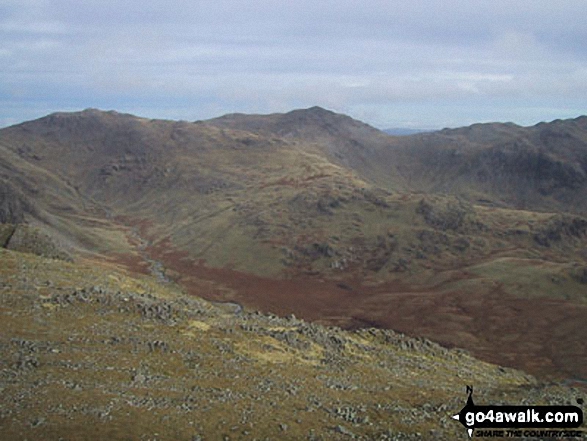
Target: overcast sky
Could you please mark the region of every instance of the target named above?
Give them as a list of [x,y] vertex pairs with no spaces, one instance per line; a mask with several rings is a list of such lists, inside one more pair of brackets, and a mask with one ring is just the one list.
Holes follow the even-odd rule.
[[510,121],[524,125],[587,114],[587,0],[295,0],[164,0],[0,0],[0,127],[57,111],[81,110],[88,107],[127,112],[146,117],[189,120],[204,119],[231,112],[270,113],[317,105],[348,114],[378,127],[436,128],[462,126],[475,122]]

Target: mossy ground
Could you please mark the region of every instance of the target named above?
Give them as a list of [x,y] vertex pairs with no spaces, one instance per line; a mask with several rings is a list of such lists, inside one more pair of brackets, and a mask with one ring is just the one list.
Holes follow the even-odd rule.
[[346,430],[361,439],[381,439],[402,433],[425,439],[466,439],[465,431],[449,417],[463,406],[465,384],[475,384],[478,401],[519,403],[523,399],[533,399],[535,403],[572,401],[579,392],[561,386],[541,386],[529,375],[481,362],[460,351],[450,351],[428,341],[416,340],[389,331],[369,330],[350,332],[310,324],[294,318],[285,319],[245,312],[236,315],[200,299],[186,296],[172,285],[162,285],[149,277],[135,278],[117,271],[48,259],[0,249],[0,391],[0,439],[57,439],[78,440],[101,439],[139,440],[246,439],[347,439]]

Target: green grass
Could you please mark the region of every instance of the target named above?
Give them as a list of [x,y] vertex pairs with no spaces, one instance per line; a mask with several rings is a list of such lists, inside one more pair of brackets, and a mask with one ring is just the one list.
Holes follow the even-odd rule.
[[472,273],[500,284],[508,294],[522,298],[553,298],[583,302],[587,302],[587,293],[586,286],[573,277],[574,265],[567,263],[559,263],[540,260],[512,258],[499,258],[483,264],[473,266],[469,268]]

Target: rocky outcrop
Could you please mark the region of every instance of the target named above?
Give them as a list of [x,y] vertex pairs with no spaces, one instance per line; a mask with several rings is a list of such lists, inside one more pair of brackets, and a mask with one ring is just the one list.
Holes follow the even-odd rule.
[[34,254],[39,256],[56,259],[67,260],[72,260],[71,256],[54,242],[48,235],[33,227],[23,224],[0,224],[0,247],[16,251]]
[[18,224],[23,222],[27,213],[32,213],[35,211],[33,205],[28,200],[18,189],[8,182],[0,178],[0,223]]

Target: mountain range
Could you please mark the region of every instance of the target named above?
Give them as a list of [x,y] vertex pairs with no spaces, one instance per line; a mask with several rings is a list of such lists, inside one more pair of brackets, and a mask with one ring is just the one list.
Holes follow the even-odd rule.
[[98,109],[54,114],[0,130],[0,220],[4,247],[124,269],[132,273],[152,274],[163,283],[175,283],[189,294],[281,316],[292,314],[314,323],[351,329],[371,327],[397,330],[413,336],[429,338],[445,346],[464,348],[482,359],[548,378],[579,380],[586,378],[587,256],[587,116],[528,126],[494,123],[395,137],[350,117],[317,107],[270,115],[233,114],[196,122],[154,120]]
[[396,128],[392,128],[384,129],[383,131],[388,134],[390,135],[401,136],[405,136],[417,134],[434,131],[435,130],[418,129],[404,128],[398,127]]

